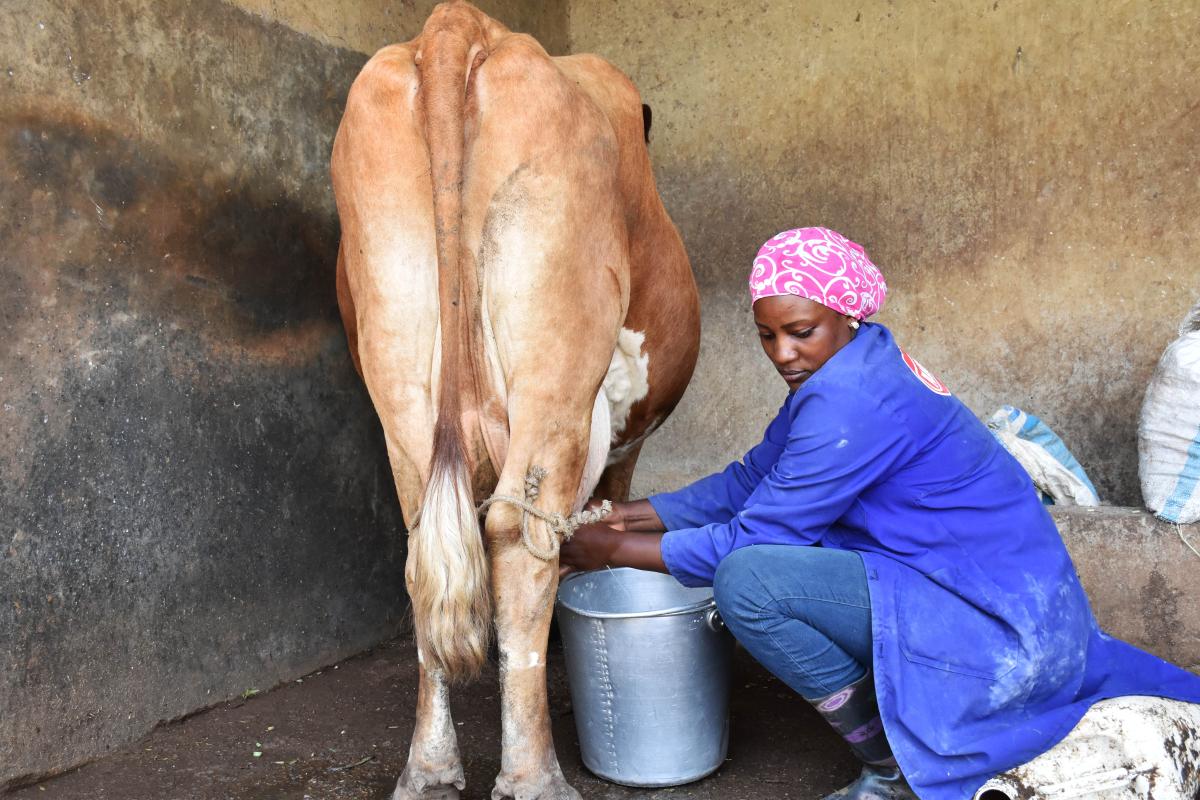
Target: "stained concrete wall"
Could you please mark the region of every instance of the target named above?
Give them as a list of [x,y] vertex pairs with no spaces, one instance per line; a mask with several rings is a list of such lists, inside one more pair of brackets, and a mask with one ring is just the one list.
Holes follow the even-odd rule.
[[575,0],[570,5],[570,48],[602,53],[630,74],[655,112],[651,151],[666,205],[680,227],[701,284],[704,338],[697,375],[678,413],[646,447],[637,490],[670,487],[722,464],[754,443],[786,391],[759,353],[745,300],[744,279],[758,244],[779,230],[802,224],[828,224],[864,244],[892,286],[883,321],[904,345],[981,416],[1008,402],[1041,415],[1065,438],[1110,503],[1140,505],[1136,471],[1136,421],[1145,384],[1180,318],[1200,294],[1200,183],[1195,154],[1200,134],[1195,78],[1200,71],[1200,6],[1191,0],[1079,3],[1036,0],[922,0],[911,2],[672,0],[651,3]]
[[[155,724],[253,688],[264,688],[354,653],[398,631],[405,615],[401,521],[376,419],[348,358],[332,291],[338,228],[327,175],[328,155],[346,92],[366,56],[357,50],[415,35],[430,6],[362,4],[350,18],[301,3],[253,4],[269,18],[212,0],[98,0],[86,4],[38,0],[0,5],[0,360],[0,783],[63,769],[136,737]],[[534,19],[527,4],[498,2],[496,12],[517,11],[515,27]],[[280,23],[301,28],[338,23],[343,29],[314,39]]]

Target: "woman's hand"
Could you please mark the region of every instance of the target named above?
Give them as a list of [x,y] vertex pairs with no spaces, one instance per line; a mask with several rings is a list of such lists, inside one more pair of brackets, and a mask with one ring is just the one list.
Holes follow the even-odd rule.
[[[665,529],[650,503],[644,499],[630,502],[614,502],[612,510],[601,522],[579,527],[572,538],[562,544],[560,551],[560,579],[573,571],[588,571],[608,566],[617,567],[626,566],[661,572],[667,572],[661,556],[661,534]],[[598,508],[602,502],[594,499],[585,506],[590,510]]]
[[[601,520],[602,524],[618,531],[625,531],[626,529],[624,522],[625,518],[625,507],[630,504],[618,502],[613,502],[611,512]],[[594,498],[586,503],[585,510],[594,511],[599,509],[604,501]]]
[[645,534],[618,530],[608,525],[607,519],[603,522],[581,526],[569,540],[564,541],[560,549],[560,577],[573,570],[587,571],[607,567],[630,567],[661,572],[667,571],[661,555],[661,534]]
[[[613,502],[611,512],[602,521],[605,525],[618,531],[645,533],[665,533],[665,527],[659,518],[653,507],[648,500],[641,499],[627,502]],[[593,510],[599,508],[602,501],[598,499],[594,499],[588,502],[586,509]]]
[[621,538],[627,534],[609,524],[611,515],[601,522],[582,526],[577,529],[571,539],[563,542],[560,551],[560,565],[562,574],[573,570],[584,571],[599,569],[613,564],[611,560],[619,547]]

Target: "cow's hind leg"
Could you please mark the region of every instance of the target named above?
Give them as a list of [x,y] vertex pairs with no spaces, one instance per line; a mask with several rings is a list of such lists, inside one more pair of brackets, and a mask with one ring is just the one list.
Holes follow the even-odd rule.
[[[566,782],[559,765],[551,736],[546,690],[546,647],[558,577],[558,557],[545,562],[528,551],[519,533],[521,510],[508,505],[494,505],[489,513],[486,526],[490,545],[502,688],[502,766],[491,795],[494,800],[579,800],[580,794]],[[577,499],[586,451],[566,445],[559,454],[542,452],[532,456],[515,442],[519,449],[512,451],[496,493],[521,497],[528,468],[537,464],[548,472],[540,487],[535,506],[548,511],[569,511]],[[556,426],[556,436],[538,432],[533,441],[587,442],[586,426],[578,432]],[[549,549],[554,535],[543,523],[530,519],[530,536],[538,549]]]
[[492,561],[496,586],[507,586],[497,596],[497,624],[501,654],[502,710],[502,766],[492,793],[492,800],[579,800],[580,796],[566,781],[559,766],[551,736],[546,694],[546,645],[557,579],[557,562],[550,564],[533,559],[521,545],[506,548]]
[[508,583],[511,589],[499,603],[497,624],[500,630],[503,740],[502,766],[492,793],[492,800],[580,800],[580,795],[564,778],[553,746],[546,697],[546,643],[557,576],[552,568],[540,562],[536,567],[529,563],[529,555],[511,548],[494,563],[496,581]]
[[[465,782],[456,733],[450,712],[448,684],[439,670],[428,668],[423,655],[425,648],[418,635],[417,646],[419,679],[415,722],[407,761],[392,794],[392,800],[457,800]],[[402,502],[407,498],[406,512],[415,506],[419,483],[415,468],[393,449],[393,464],[402,464],[397,474]],[[412,572],[410,563],[405,575],[411,587]]]
[[[457,800],[465,783],[456,734],[449,707],[449,686],[439,671],[427,668],[423,645],[418,635],[418,690],[415,722],[407,762],[392,795],[392,800]],[[399,424],[399,417],[392,412],[395,403],[404,399],[392,391],[388,389],[377,391],[376,399],[390,442],[388,448],[400,499],[409,527],[423,489],[421,476],[408,452],[391,442],[405,439],[406,427]],[[419,403],[410,403],[409,410],[418,420],[427,417],[431,412]],[[410,449],[420,457],[427,457],[424,442],[409,442]],[[411,588],[413,572],[411,562],[406,569],[406,580]],[[410,549],[409,559],[414,558]]]
[[419,669],[418,703],[416,724],[407,762],[393,793],[392,800],[458,800],[460,791],[466,784],[449,707],[448,686],[439,673],[429,670],[422,664]]

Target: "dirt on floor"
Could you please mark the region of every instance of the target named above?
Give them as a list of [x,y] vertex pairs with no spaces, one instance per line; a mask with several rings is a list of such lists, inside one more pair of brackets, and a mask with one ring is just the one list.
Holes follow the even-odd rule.
[[[405,761],[414,718],[417,669],[412,642],[399,640],[269,691],[254,693],[158,728],[131,747],[61,776],[11,792],[10,800],[380,800],[386,800]],[[585,798],[601,800],[632,798],[694,798],[701,800],[767,798],[817,799],[852,780],[858,770],[852,755],[809,706],[739,649],[735,660],[729,757],[716,773],[693,784],[661,790],[634,790],[602,781],[588,772],[581,761],[561,648],[553,643],[549,655],[549,690],[555,740],[564,774]],[[453,692],[452,706],[468,783],[461,800],[488,799],[500,763],[499,687],[494,663],[479,681]]]

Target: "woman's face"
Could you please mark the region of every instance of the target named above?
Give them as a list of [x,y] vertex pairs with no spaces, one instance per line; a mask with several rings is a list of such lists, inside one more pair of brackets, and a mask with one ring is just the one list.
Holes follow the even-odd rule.
[[854,337],[854,331],[849,324],[849,318],[823,305],[791,294],[761,298],[753,304],[753,312],[763,350],[792,391],[798,388],[831,357]]

